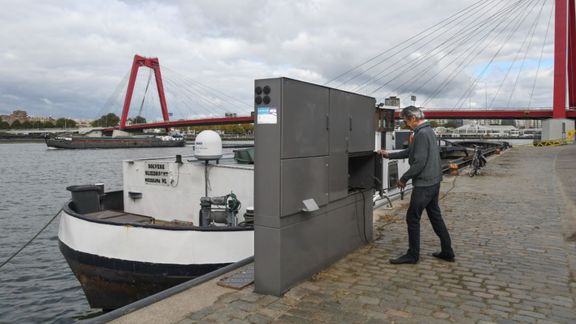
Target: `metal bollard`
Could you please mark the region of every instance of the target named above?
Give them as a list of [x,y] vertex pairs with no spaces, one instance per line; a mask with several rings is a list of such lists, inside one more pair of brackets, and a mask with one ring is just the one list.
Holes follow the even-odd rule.
[[449,165],[450,171],[450,175],[457,176],[459,175],[459,169],[458,164],[454,163],[450,163]]

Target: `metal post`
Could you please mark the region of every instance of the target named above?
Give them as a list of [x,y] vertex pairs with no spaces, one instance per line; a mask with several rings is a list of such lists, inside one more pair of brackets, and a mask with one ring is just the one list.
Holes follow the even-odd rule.
[[569,102],[569,107],[576,110],[576,4],[576,0],[569,0],[568,15],[568,24],[569,28],[568,39],[568,80]]
[[553,119],[562,119],[566,118],[566,105],[567,57],[567,0],[555,0],[555,45],[554,68],[554,87],[553,110]]

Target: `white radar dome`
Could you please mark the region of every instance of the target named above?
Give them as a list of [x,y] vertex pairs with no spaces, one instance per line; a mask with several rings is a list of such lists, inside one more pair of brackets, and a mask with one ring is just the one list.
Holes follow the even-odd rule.
[[195,141],[195,157],[199,160],[219,160],[222,156],[222,141],[220,136],[217,132],[210,130],[204,130],[197,135]]

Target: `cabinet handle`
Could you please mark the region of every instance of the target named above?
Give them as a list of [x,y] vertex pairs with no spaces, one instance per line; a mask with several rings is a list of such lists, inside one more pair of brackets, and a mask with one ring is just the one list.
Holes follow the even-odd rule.
[[329,117],[330,116],[326,115],[326,130],[329,130]]
[[349,130],[352,131],[352,117],[349,117]]

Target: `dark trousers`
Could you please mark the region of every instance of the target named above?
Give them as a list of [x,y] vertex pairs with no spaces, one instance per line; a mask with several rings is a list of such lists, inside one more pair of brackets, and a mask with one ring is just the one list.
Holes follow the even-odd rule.
[[442,252],[450,254],[453,254],[450,236],[442,217],[439,205],[439,194],[440,184],[424,187],[414,187],[412,193],[409,207],[407,211],[406,218],[409,240],[409,247],[408,254],[419,259],[420,245],[420,221],[423,211],[426,210],[433,229],[436,234],[440,239]]

